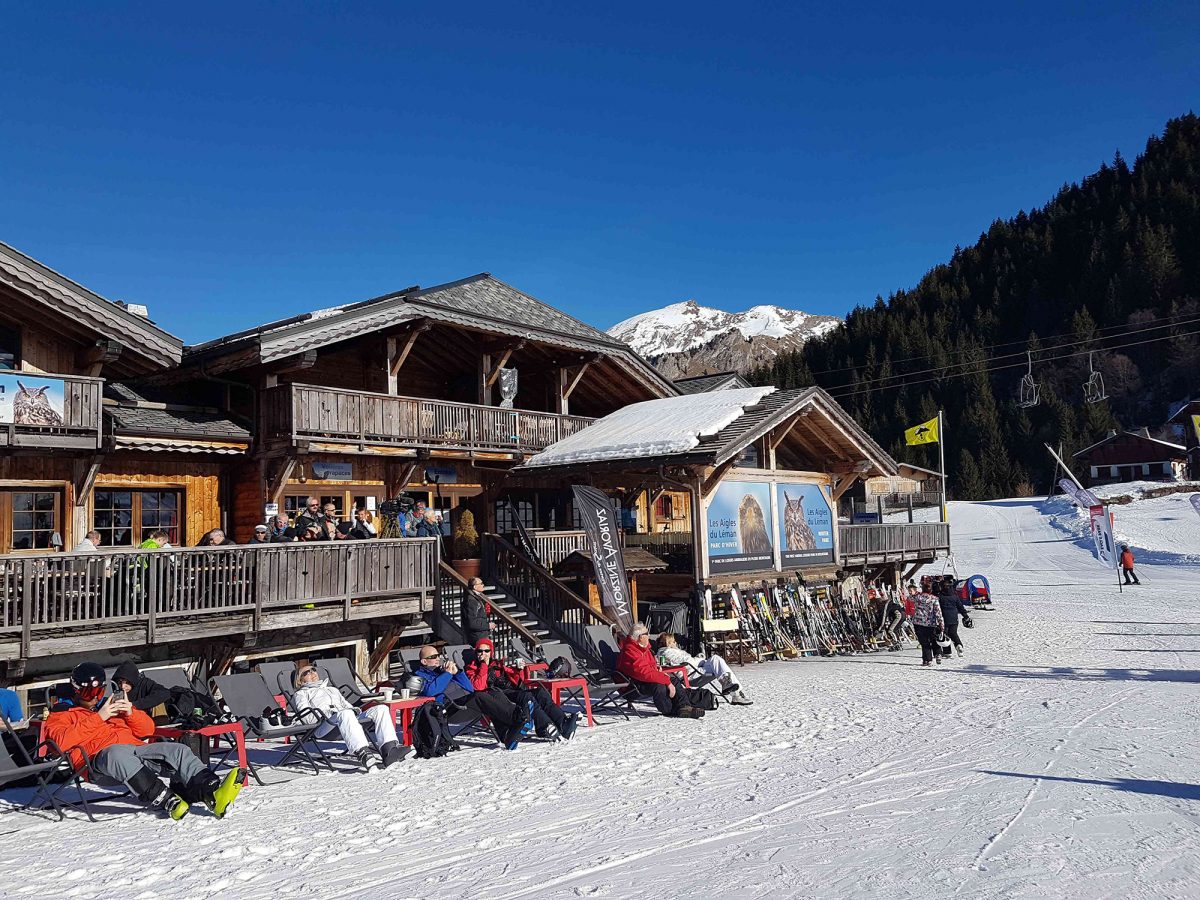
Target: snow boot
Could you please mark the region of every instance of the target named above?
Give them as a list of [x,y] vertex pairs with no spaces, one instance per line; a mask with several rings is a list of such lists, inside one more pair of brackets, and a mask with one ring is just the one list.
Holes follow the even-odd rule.
[[921,664],[922,667],[931,667],[932,663],[928,661],[923,661]]
[[934,656],[934,662],[938,665],[940,666],[942,662],[942,658],[940,654]]
[[382,755],[383,767],[388,768],[404,759],[408,752],[409,748],[401,746],[398,741],[391,741],[384,744],[380,749]]
[[962,658],[964,654],[963,648],[960,646],[956,648],[957,650],[957,657]]
[[526,720],[521,729],[521,736],[527,736],[533,732],[535,725],[534,721],[535,705],[532,699],[526,702],[525,710]]
[[247,776],[246,770],[235,769],[230,771],[206,799],[206,803],[217,818],[223,818],[227,811],[241,791]]
[[378,771],[381,765],[381,761],[377,751],[372,747],[368,746],[361,749],[354,754],[356,758],[368,774]]
[[560,732],[563,739],[569,741],[574,735],[578,726],[579,716],[577,713],[571,713],[566,716],[561,727]]
[[732,705],[738,705],[745,706],[752,705],[753,701],[745,695],[741,689],[739,689],[730,697]]
[[137,795],[152,811],[166,816],[175,821],[179,821],[188,813],[190,805],[180,794],[165,785],[147,770],[143,769],[129,781],[131,787],[135,787],[134,781],[144,773],[154,780],[153,786],[148,786],[143,783],[142,790],[137,791]]

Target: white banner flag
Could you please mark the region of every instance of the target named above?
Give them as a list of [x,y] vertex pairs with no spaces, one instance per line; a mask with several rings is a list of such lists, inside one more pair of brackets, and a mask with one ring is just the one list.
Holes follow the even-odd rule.
[[1064,494],[1079,506],[1086,508],[1088,504],[1081,502],[1078,495],[1078,488],[1070,479],[1061,478],[1058,483]]
[[1193,494],[1190,500],[1191,504],[1198,514],[1200,514],[1200,493],[1196,494]]
[[1117,568],[1117,557],[1116,546],[1113,534],[1111,518],[1103,506],[1096,505],[1089,509],[1097,559],[1107,568],[1113,569]]

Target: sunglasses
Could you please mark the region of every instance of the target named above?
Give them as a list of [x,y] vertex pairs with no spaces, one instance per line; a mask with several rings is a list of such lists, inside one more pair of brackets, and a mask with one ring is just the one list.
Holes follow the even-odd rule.
[[443,654],[436,654],[429,656],[425,656],[421,657],[421,661],[429,660],[433,660],[441,658]]
[[492,651],[489,649],[483,648],[476,651],[476,653],[480,655],[485,654],[490,654]]

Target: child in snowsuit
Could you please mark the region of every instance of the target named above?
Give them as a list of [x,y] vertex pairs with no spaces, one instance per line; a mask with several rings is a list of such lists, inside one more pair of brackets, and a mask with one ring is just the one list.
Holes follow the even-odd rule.
[[967,627],[971,627],[971,620],[967,609],[955,589],[954,579],[949,577],[943,579],[938,594],[938,599],[944,622],[944,633],[952,642],[959,657],[963,656],[963,646],[958,633],[959,618],[961,613],[963,624]]
[[1121,545],[1120,563],[1124,577],[1124,584],[1140,585],[1140,581],[1134,570],[1134,555],[1127,545]]

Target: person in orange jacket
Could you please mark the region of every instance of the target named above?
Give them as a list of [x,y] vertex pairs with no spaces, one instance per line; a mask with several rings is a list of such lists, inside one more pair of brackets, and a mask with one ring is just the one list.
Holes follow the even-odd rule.
[[1134,570],[1134,555],[1127,545],[1121,544],[1120,563],[1124,576],[1124,584],[1129,584],[1140,585],[1140,581]]
[[[145,743],[154,734],[155,724],[146,713],[133,707],[129,700],[120,695],[105,696],[106,674],[97,663],[81,663],[72,671],[71,681],[74,691],[73,705],[53,711],[43,725],[42,738],[53,741],[78,769],[86,766],[85,776],[98,785],[127,785],[136,797],[154,811],[162,812],[177,820],[185,815],[190,805],[203,801],[221,817],[240,789],[243,774],[235,768],[223,781],[212,772],[183,744],[169,742]],[[159,776],[170,778],[170,787],[163,784]]]

